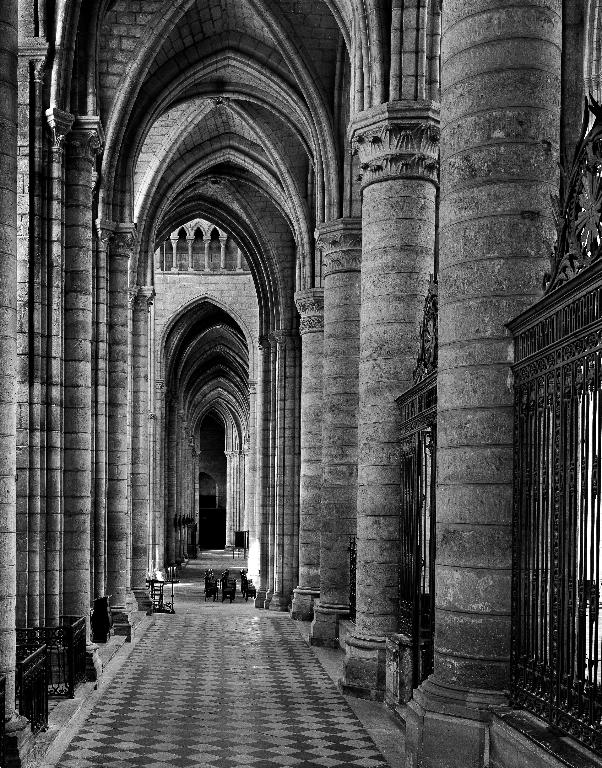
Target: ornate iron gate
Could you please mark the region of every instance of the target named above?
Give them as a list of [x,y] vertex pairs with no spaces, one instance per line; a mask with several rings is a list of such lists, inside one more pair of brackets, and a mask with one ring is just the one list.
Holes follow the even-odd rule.
[[515,434],[513,538],[512,704],[528,709],[595,750],[602,751],[602,669],[600,605],[602,511],[600,501],[602,467],[602,273],[601,248],[602,114],[595,103],[591,109],[597,119],[588,133],[589,112],[585,114],[583,133],[566,186],[553,267],[545,298],[510,324],[515,340]]
[[409,391],[399,399],[403,422],[401,465],[401,480],[402,498],[400,520],[401,557],[399,586],[400,604],[399,631],[411,639],[413,663],[413,688],[418,685],[433,671],[434,593],[435,559],[436,403],[436,374],[432,374],[419,385]]
[[397,400],[401,413],[401,486],[400,541],[401,553],[399,579],[399,631],[410,640],[412,649],[412,686],[417,687],[433,670],[434,640],[434,603],[436,523],[435,504],[436,476],[437,349],[437,283],[432,279],[425,303],[420,352],[414,377],[415,385]]

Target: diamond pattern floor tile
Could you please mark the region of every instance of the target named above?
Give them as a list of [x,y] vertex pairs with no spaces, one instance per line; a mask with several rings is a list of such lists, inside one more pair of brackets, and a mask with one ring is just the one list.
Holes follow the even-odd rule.
[[337,768],[342,765],[363,768],[387,768],[388,764],[287,616],[261,611],[240,600],[216,612],[214,603],[203,603],[199,566],[187,569],[187,585],[176,594],[176,615],[156,615],[156,622],[136,644],[125,666],[121,668],[66,749],[56,768],[264,768]]

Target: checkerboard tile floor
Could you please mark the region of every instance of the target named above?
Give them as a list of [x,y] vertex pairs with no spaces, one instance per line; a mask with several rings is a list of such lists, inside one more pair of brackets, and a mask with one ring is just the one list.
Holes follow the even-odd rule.
[[202,603],[199,568],[197,584],[189,584],[176,599],[176,616],[156,615],[156,623],[135,646],[125,666],[117,674],[59,760],[57,768],[269,768],[356,766],[360,768],[385,768],[389,765],[286,615],[259,611],[239,598],[234,604]]

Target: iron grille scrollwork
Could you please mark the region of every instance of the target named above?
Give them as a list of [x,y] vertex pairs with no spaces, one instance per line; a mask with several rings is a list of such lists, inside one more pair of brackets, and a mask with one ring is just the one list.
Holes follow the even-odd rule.
[[60,616],[60,625],[22,628],[17,628],[17,646],[22,654],[31,652],[43,645],[47,645],[48,657],[48,695],[74,697],[76,685],[86,681],[86,625],[84,617],[70,616]]
[[512,704],[528,710],[602,754],[602,625],[600,611],[602,509],[600,501],[600,481],[602,469],[602,260],[596,260],[509,325],[515,339],[515,424],[513,538],[511,696]]
[[48,658],[46,645],[42,645],[33,651],[18,649],[15,678],[15,702],[18,713],[29,720],[32,731],[37,733],[48,728]]
[[[602,251],[602,107],[591,97],[585,102],[581,133],[570,167],[562,166],[562,197],[553,197],[557,236],[551,261],[551,272],[544,277],[544,287],[547,292],[554,291],[599,259]],[[593,115],[593,123],[590,128],[590,119]]]
[[351,621],[355,622],[356,618],[356,580],[357,558],[357,542],[355,536],[349,536],[349,571],[350,575],[349,588],[349,617]]
[[436,477],[436,411],[437,407],[436,374],[434,370],[398,399],[402,420],[401,480],[400,541],[401,554],[399,576],[399,632],[411,639],[413,660],[413,687],[418,686],[433,670],[434,655],[435,541],[436,508],[435,503]]

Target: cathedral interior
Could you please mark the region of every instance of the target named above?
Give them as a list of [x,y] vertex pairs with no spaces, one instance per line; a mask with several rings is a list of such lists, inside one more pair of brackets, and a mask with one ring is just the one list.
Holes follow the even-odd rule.
[[[247,768],[354,765],[399,768],[585,768],[602,765],[602,506],[602,10],[595,0],[0,0],[0,706],[0,768],[44,766],[41,746],[60,700],[97,702],[60,760],[60,767]],[[393,721],[404,757],[386,761],[353,713],[366,705]],[[108,647],[120,640],[121,671],[103,674]],[[235,574],[235,601],[225,601],[230,579]],[[317,659],[334,660],[331,678]]]

